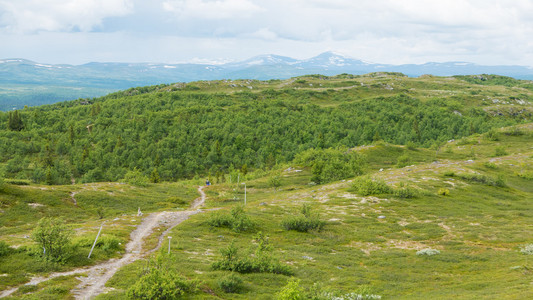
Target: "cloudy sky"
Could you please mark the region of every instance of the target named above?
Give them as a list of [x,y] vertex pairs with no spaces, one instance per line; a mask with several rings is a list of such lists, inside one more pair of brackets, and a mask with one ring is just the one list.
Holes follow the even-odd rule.
[[259,54],[277,54],[301,59],[315,56],[327,50],[368,61],[393,64],[456,61],[466,61],[489,65],[510,64],[533,66],[533,0],[296,0],[47,0],[0,0],[0,58],[25,58],[45,63],[59,63],[80,64],[93,61],[144,62],[201,62],[231,60],[243,60]]

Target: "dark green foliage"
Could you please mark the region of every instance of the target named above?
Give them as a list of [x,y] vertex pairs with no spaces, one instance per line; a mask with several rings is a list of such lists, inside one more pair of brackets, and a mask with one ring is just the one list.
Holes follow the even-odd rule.
[[150,182],[153,183],[158,183],[160,182],[160,178],[159,174],[157,170],[157,168],[154,168],[150,175]]
[[219,261],[214,262],[211,267],[215,270],[222,270],[233,271],[241,273],[268,273],[289,275],[293,273],[290,268],[286,265],[281,264],[278,259],[273,256],[273,247],[268,243],[268,238],[261,233],[259,233],[255,238],[257,246],[253,245],[247,250],[247,254],[243,256],[239,254],[239,250],[233,242],[226,248],[220,250],[222,257]]
[[331,149],[309,149],[297,155],[295,159],[295,163],[312,168],[313,177],[310,179],[316,183],[324,183],[356,176],[361,174],[365,163],[364,157],[358,153],[345,148],[335,149],[329,148]]
[[[485,131],[523,120],[510,117],[495,117],[476,107],[464,112],[462,116],[454,114],[447,101],[432,99],[427,101],[389,92],[382,96],[378,93],[360,96],[360,92],[370,88],[335,91],[322,91],[289,89],[231,93],[214,93],[189,86],[174,92],[166,86],[140,87],[88,101],[79,100],[0,114],[0,155],[3,164],[19,155],[25,164],[9,177],[35,180],[39,183],[66,184],[73,178],[83,182],[106,181],[117,181],[125,177],[127,171],[135,170],[148,179],[156,166],[161,182],[207,174],[211,171],[226,173],[232,165],[244,174],[257,168],[272,167],[273,163],[291,162],[299,153],[309,149],[323,150],[327,154],[333,154],[324,149],[344,149],[369,143],[378,138],[390,143],[401,144],[414,141],[419,147],[427,147],[437,140],[447,140]],[[361,165],[351,163],[350,153],[336,153],[331,157],[324,155],[312,163],[316,182],[326,182],[361,174]]]
[[243,282],[242,278],[234,273],[232,273],[228,275],[223,277],[218,280],[218,285],[224,292],[229,293],[238,293],[242,288]]
[[303,204],[301,211],[301,215],[293,216],[288,217],[282,220],[281,225],[285,230],[294,230],[300,232],[308,232],[312,230],[321,231],[325,225],[325,222],[320,219],[318,214],[313,214],[311,211],[311,207],[307,204]]
[[364,196],[386,194],[392,193],[393,191],[383,180],[379,179],[374,179],[368,176],[360,176],[355,179],[352,184],[350,191],[358,194]]
[[73,233],[73,230],[69,228],[61,218],[55,218],[45,217],[38,221],[37,227],[33,230],[32,235],[33,240],[39,244],[39,248],[37,250],[47,261],[64,262],[67,257],[67,252],[70,246],[70,240]]
[[7,126],[9,130],[16,131],[22,131],[20,130],[24,129],[24,125],[18,110],[11,112],[8,113],[8,122]]
[[12,250],[8,244],[3,241],[0,241],[0,257],[8,255]]
[[217,227],[224,227],[229,228],[236,232],[247,232],[255,230],[256,224],[249,218],[244,209],[242,205],[238,205],[231,208],[230,214],[221,212],[216,212],[211,215],[207,222],[210,226]]

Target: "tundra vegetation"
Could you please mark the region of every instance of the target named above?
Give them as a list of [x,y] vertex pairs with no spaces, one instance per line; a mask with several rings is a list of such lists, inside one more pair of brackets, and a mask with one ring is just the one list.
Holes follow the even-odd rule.
[[[315,75],[282,81],[216,81],[137,88],[94,99],[84,99],[20,110],[16,116],[0,112],[0,269],[0,291],[20,287],[11,297],[18,299],[69,298],[79,281],[75,276],[62,276],[34,285],[22,285],[34,277],[91,265],[122,256],[130,234],[143,217],[136,214],[140,206],[143,213],[186,209],[198,195],[196,188],[208,179],[215,184],[204,189],[208,198],[203,210],[169,231],[170,255],[166,246],[151,257],[122,267],[106,284],[109,289],[96,299],[163,298],[210,299],[277,299],[498,298],[530,298],[532,275],[531,268],[533,203],[533,89],[531,83],[490,76],[480,83],[474,76],[409,78],[399,74],[378,73],[359,76],[344,74],[332,77]],[[61,251],[43,251],[44,233],[63,241]],[[86,256],[103,221],[106,225],[90,260]],[[155,232],[145,243],[154,247],[161,232]],[[23,124],[14,126],[17,117]]]

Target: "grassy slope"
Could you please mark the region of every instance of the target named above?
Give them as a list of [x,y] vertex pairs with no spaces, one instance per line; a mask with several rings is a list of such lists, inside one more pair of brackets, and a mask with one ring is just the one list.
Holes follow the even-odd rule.
[[[531,209],[533,182],[516,174],[531,174],[533,151],[531,147],[533,125],[524,124],[522,131],[527,133],[519,136],[500,134],[500,141],[490,141],[482,136],[475,136],[448,143],[437,151],[424,149],[410,150],[405,147],[380,143],[355,149],[366,154],[369,162],[368,173],[385,180],[397,188],[402,182],[421,190],[421,196],[413,199],[401,200],[389,195],[362,197],[349,193],[349,181],[320,186],[309,186],[310,172],[283,173],[282,187],[276,190],[268,186],[267,177],[247,178],[249,214],[269,237],[280,260],[290,265],[305,287],[319,281],[325,286],[348,292],[362,285],[370,285],[376,293],[389,298],[477,298],[481,297],[526,298],[532,294],[530,268],[526,270],[526,257],[519,253],[519,247],[532,242]],[[16,246],[32,246],[27,237],[39,218],[46,215],[62,215],[78,230],[76,240],[93,238],[101,222],[97,209],[102,209],[107,223],[114,228],[109,234],[125,242],[138,219],[131,217],[141,202],[144,213],[178,206],[167,199],[179,193],[188,202],[197,196],[192,183],[163,184],[142,188],[110,183],[88,184],[89,185],[9,187],[1,194],[0,239]],[[314,97],[312,103],[327,106],[401,92],[425,100],[444,97],[449,105],[456,104],[460,113],[479,106],[496,114],[512,115],[518,111],[529,113],[532,105],[519,103],[508,96],[530,99],[531,91],[521,87],[477,86],[452,78],[411,78],[383,75],[369,75],[336,80],[307,77],[297,80],[261,82],[257,81],[199,82],[189,84],[214,93],[254,92],[258,90],[291,88],[324,92],[332,89],[347,93],[334,99]],[[234,240],[244,251],[251,243],[254,233],[237,234],[227,229],[213,229],[205,224],[206,214],[194,216],[172,231],[172,250],[177,262],[172,266],[185,276],[204,280],[203,292],[191,298],[270,299],[289,279],[284,275],[244,274],[246,289],[241,295],[223,294],[215,280],[226,272],[211,270],[210,263],[219,257],[219,250]],[[83,259],[90,246],[83,245],[77,258],[65,267],[50,267],[36,263],[33,258],[23,252],[0,259],[0,289],[27,281],[31,275],[93,263]],[[324,231],[305,234],[283,231],[279,225],[282,218],[295,213],[303,202],[311,204],[328,223]],[[229,207],[236,204],[234,197],[242,201],[243,195],[242,186],[219,184],[208,189],[208,207]],[[68,297],[68,291],[76,282],[74,277],[41,284],[33,290],[27,290],[35,297]],[[146,263],[137,262],[118,273],[108,285],[117,289],[104,298],[120,297],[137,278],[139,269]],[[468,182],[457,177],[444,176],[452,171],[458,174],[478,172],[493,177],[503,175],[508,187],[501,188]],[[417,257],[414,252],[425,247],[440,249],[441,255],[429,257]],[[408,155],[413,166],[396,169],[397,158],[404,154]],[[119,255],[96,250],[96,261]],[[449,188],[449,197],[435,195],[438,188]],[[508,153],[504,156],[494,157],[497,147]],[[74,191],[79,206],[74,207],[70,194]],[[383,214],[386,219],[376,219]],[[437,157],[439,164],[432,163]]]
[[[53,271],[67,270],[74,267],[94,264],[112,257],[120,256],[131,232],[141,219],[135,216],[139,206],[144,213],[161,210],[187,207],[199,195],[196,191],[196,183],[168,183],[139,187],[116,183],[99,183],[65,186],[15,186],[7,185],[6,189],[0,193],[1,212],[0,217],[0,240],[20,250],[10,256],[0,257],[0,274],[5,274],[0,282],[0,291],[9,286],[27,282],[33,274],[41,275]],[[78,247],[65,266],[51,265],[38,261],[22,249],[35,247],[30,235],[38,220],[45,216],[63,217],[76,231],[74,242]],[[118,239],[122,245],[118,252],[103,251],[97,247],[90,261],[86,257],[98,230],[104,220],[105,227],[102,233],[102,239]],[[73,196],[77,202],[75,206],[72,198],[72,192],[77,193]]]
[[[371,286],[374,292],[387,298],[426,299],[462,299],[485,298],[524,299],[533,296],[531,265],[519,250],[525,244],[532,242],[532,223],[533,184],[531,179],[522,178],[517,174],[533,174],[533,124],[522,125],[522,135],[516,136],[499,133],[499,141],[490,141],[481,135],[458,141],[449,142],[438,155],[438,163],[427,162],[434,159],[435,151],[422,149],[414,150],[383,144],[356,149],[366,153],[372,163],[368,172],[396,187],[405,184],[420,190],[420,196],[412,199],[398,199],[391,195],[362,197],[348,192],[350,181],[334,183],[322,186],[307,186],[310,176],[308,171],[297,173],[284,173],[283,184],[279,191],[269,187],[265,178],[248,181],[248,213],[260,226],[260,230],[268,235],[278,257],[293,268],[295,275],[305,287],[319,281],[324,286],[347,292],[353,291],[363,285]],[[251,243],[254,233],[235,233],[229,229],[211,228],[205,223],[206,215],[197,215],[173,230],[172,248],[176,261],[172,266],[185,276],[204,280],[204,292],[191,297],[201,299],[270,299],[288,280],[287,276],[266,274],[243,274],[246,289],[240,294],[225,294],[217,286],[217,278],[227,273],[212,270],[209,264],[219,258],[219,250],[234,240],[243,252]],[[312,205],[328,223],[324,231],[308,233],[286,232],[279,225],[282,218],[295,213],[304,202]],[[143,263],[139,262],[120,271],[108,285],[118,290],[100,298],[114,298],[124,294],[119,291],[133,284]],[[209,206],[227,206],[232,205],[235,185],[221,184],[210,188]],[[476,173],[492,177],[503,176],[507,187],[497,187],[466,181],[456,176],[450,177],[452,171],[456,174]],[[402,168],[390,167],[390,161],[405,152],[411,157],[413,165]],[[415,251],[429,247],[440,250],[441,254],[429,257],[416,256]],[[505,145],[507,155],[494,157],[495,145]],[[436,195],[439,188],[449,188],[450,196]],[[236,195],[242,201],[242,192]]]

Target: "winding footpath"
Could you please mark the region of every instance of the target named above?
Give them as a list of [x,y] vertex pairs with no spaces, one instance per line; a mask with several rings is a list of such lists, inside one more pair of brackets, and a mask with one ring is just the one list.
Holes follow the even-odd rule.
[[[77,277],[80,283],[72,292],[76,299],[90,299],[104,292],[106,282],[122,267],[142,258],[158,250],[161,246],[165,237],[171,229],[187,219],[191,216],[200,212],[199,208],[205,203],[206,196],[202,185],[197,189],[201,196],[194,200],[189,210],[185,211],[153,213],[144,218],[142,222],[130,235],[130,240],[126,246],[126,252],[120,259],[113,259],[91,267],[85,268],[81,268],[66,272],[53,273],[46,277],[36,277],[31,279],[26,285],[35,285],[56,277],[80,274],[85,274],[88,276]],[[148,250],[143,248],[143,240],[152,234],[155,228],[161,226],[168,227],[161,235],[155,248]],[[0,298],[6,297],[17,291],[18,287],[0,293]]]

